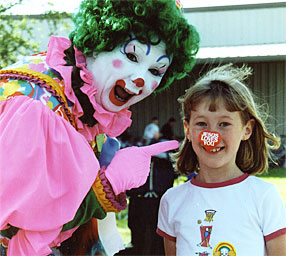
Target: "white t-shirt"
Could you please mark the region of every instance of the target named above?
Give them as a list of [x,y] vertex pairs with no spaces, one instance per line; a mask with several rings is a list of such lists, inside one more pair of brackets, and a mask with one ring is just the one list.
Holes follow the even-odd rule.
[[145,138],[150,140],[153,139],[155,134],[158,133],[159,133],[159,126],[154,123],[152,123],[148,124],[145,128],[144,132],[144,136]]
[[221,183],[201,183],[194,179],[183,184],[172,188],[167,191],[162,198],[160,204],[157,233],[165,238],[176,241],[176,247],[177,255],[186,255],[190,256],[201,255],[237,255],[242,256],[246,255],[265,256],[265,242],[286,233],[286,209],[280,194],[275,185],[256,177],[245,174],[237,178]]

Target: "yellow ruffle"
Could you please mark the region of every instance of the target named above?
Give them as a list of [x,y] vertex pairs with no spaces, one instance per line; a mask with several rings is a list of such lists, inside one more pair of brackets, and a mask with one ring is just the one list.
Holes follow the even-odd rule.
[[104,189],[98,174],[94,183],[93,182],[92,188],[96,196],[98,201],[105,212],[118,212],[121,210],[119,210],[113,206],[113,205],[106,197],[106,193],[105,195]]

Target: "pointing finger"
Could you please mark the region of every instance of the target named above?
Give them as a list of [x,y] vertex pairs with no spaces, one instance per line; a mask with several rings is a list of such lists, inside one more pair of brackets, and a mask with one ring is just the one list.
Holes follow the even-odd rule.
[[141,147],[142,150],[146,153],[153,156],[154,155],[160,154],[160,153],[175,149],[179,147],[179,142],[175,140],[171,140],[171,141],[162,142],[154,144],[147,146]]

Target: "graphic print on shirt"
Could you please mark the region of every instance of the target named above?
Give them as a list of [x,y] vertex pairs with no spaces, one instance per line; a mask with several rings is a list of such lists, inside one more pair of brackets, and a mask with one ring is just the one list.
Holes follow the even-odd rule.
[[222,242],[220,243],[215,247],[213,252],[213,256],[236,256],[236,252],[234,247],[229,243],[226,242]]
[[212,248],[209,243],[212,230],[212,226],[200,226],[201,238],[202,241],[198,244],[198,246],[205,247],[207,247]]
[[207,209],[209,210],[205,210],[205,217],[202,221],[200,218],[197,222],[199,226],[201,238],[201,242],[196,245],[201,248],[195,254],[199,256],[211,256],[209,255],[218,256],[237,256],[236,252],[235,247],[231,244],[227,242],[219,242],[214,248],[214,250],[211,244],[211,236],[215,235],[215,231],[213,235],[213,230],[215,225],[215,221],[214,218],[217,211],[212,209]]
[[215,210],[207,210],[205,211],[206,217],[204,220],[208,222],[213,222],[213,218],[216,212]]
[[[198,220],[198,224],[202,224],[200,226],[201,242],[197,245],[200,247],[206,247],[212,249],[211,244],[210,246],[210,241],[212,230],[213,227],[209,225],[203,225],[201,220]],[[215,210],[211,209],[205,211],[205,217],[204,222],[210,223],[213,222],[214,216],[216,212]]]

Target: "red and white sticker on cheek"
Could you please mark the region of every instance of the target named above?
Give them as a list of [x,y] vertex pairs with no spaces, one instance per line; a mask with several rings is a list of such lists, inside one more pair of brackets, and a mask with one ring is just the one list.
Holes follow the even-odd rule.
[[217,132],[213,131],[202,131],[199,135],[199,140],[202,145],[206,150],[208,152],[209,152],[213,149],[220,143],[221,139],[221,134]]

